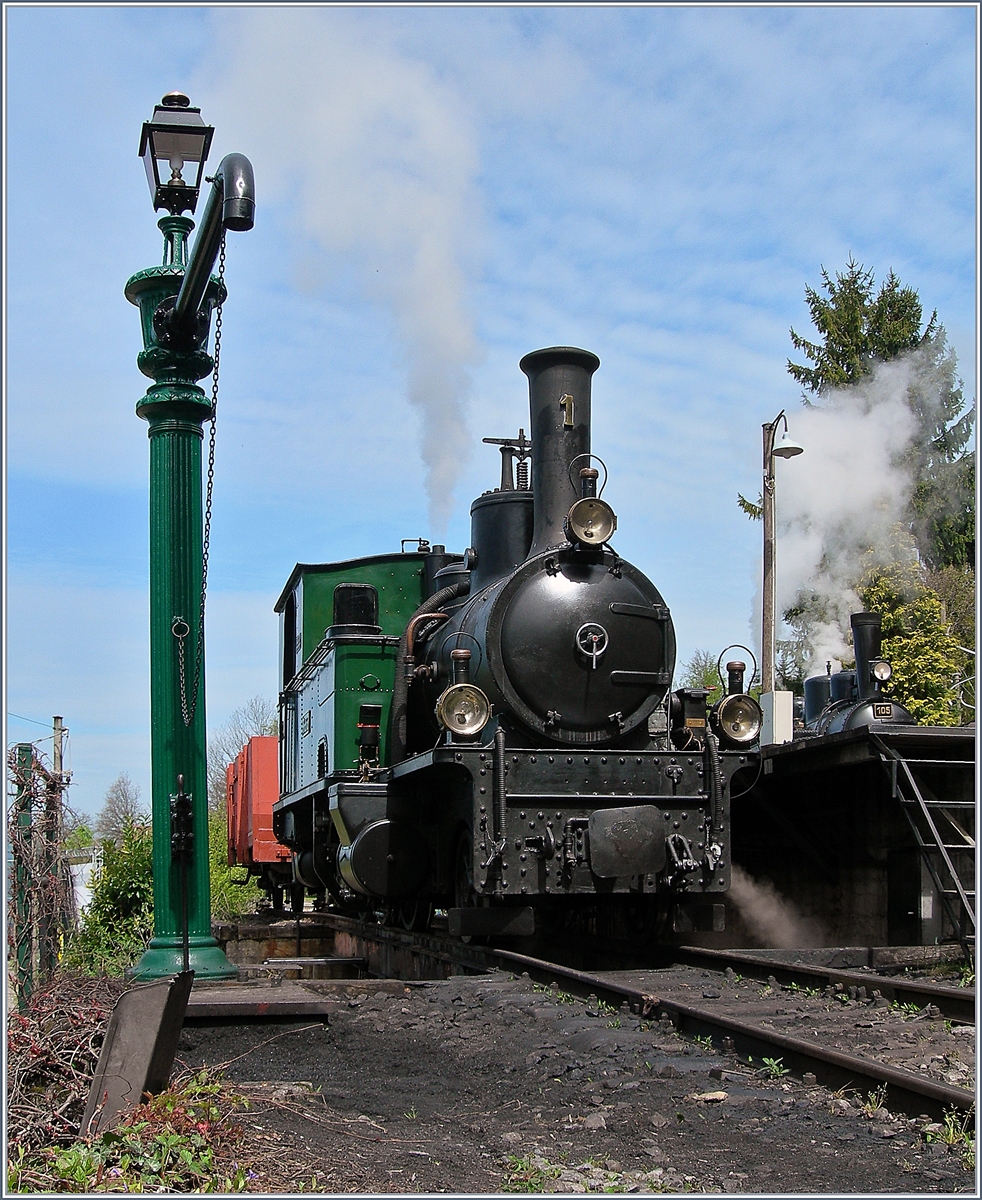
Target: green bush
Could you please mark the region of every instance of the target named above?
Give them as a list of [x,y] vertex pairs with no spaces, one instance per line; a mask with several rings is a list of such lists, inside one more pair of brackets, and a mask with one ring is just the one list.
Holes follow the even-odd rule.
[[211,911],[213,919],[223,921],[256,911],[258,902],[263,895],[254,877],[246,877],[243,868],[232,868],[228,865],[226,808],[223,802],[218,809],[209,812],[209,869],[211,893]]
[[82,916],[79,928],[68,941],[62,960],[65,967],[100,976],[119,976],[141,955],[153,933],[152,831],[150,826],[129,822],[124,827],[120,845],[107,841],[102,843],[102,859],[92,881],[92,898]]

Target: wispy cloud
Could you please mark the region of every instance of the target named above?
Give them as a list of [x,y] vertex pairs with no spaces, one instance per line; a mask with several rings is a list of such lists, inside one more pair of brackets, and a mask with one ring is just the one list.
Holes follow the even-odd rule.
[[475,133],[430,63],[404,56],[368,37],[351,15],[298,9],[253,9],[219,23],[220,38],[200,87],[225,136],[248,143],[273,197],[290,195],[300,234],[298,271],[313,302],[319,284],[352,281],[360,293],[385,305],[394,323],[410,402],[418,409],[431,518],[440,533],[446,526],[460,469],[471,448],[465,419],[470,370],[479,357],[468,297],[468,268],[480,236],[481,210],[475,182],[479,164]]

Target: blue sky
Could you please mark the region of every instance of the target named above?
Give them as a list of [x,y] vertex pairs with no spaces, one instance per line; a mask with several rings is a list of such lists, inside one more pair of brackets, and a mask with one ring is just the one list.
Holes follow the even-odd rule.
[[527,388],[516,362],[526,351],[552,344],[584,345],[602,358],[594,383],[594,449],[609,465],[619,551],[650,575],[673,610],[681,656],[751,639],[761,531],[736,509],[735,495],[759,489],[760,425],[787,406],[793,428],[800,392],[786,372],[790,326],[809,332],[803,288],[853,256],[883,276],[892,267],[946,324],[970,398],[976,394],[976,7],[773,7],[566,8],[6,7],[6,165],[7,677],[8,742],[35,738],[56,711],[71,729],[74,806],[93,813],[114,776],[127,770],[149,796],[146,429],[133,410],[144,390],[137,314],[121,294],[128,276],[160,260],[160,240],[137,151],[141,124],[166,90],[185,89],[216,129],[212,160],[239,149],[255,163],[259,207],[254,231],[230,236],[207,636],[207,705],[212,728],[257,692],[274,699],[277,625],[271,607],[294,563],[398,550],[400,538],[427,536],[461,550],[468,542],[470,498],[496,482],[497,453],[479,440],[528,428]]

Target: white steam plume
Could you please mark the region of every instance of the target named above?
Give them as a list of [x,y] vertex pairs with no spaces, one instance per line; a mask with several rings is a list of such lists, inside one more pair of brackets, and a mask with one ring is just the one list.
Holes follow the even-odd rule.
[[403,354],[409,400],[421,412],[421,450],[431,517],[437,534],[444,530],[452,508],[452,491],[470,451],[465,418],[470,369],[479,354],[465,296],[467,264],[479,225],[475,182],[479,164],[475,138],[461,111],[462,105],[428,66],[384,45],[371,28],[356,25],[344,11],[275,7],[217,15],[221,36],[211,76],[200,81],[223,134],[247,150],[261,178],[264,196],[294,197],[302,232],[342,270],[353,273],[367,295],[391,308]]
[[731,870],[731,882],[729,897],[738,910],[746,928],[763,948],[798,949],[818,947],[827,944],[827,934],[819,921],[802,915],[790,901],[783,897],[769,880],[756,881],[738,865],[733,864]]
[[779,467],[776,491],[777,543],[777,609],[783,613],[802,591],[817,596],[816,614],[808,629],[808,673],[824,671],[826,661],[852,657],[848,639],[850,614],[863,608],[854,586],[870,566],[894,560],[897,551],[893,532],[906,513],[912,490],[911,470],[904,460],[916,430],[916,420],[905,398],[923,366],[923,357],[917,354],[877,365],[869,379],[823,396],[820,406],[802,408],[790,416],[791,432],[806,452]]

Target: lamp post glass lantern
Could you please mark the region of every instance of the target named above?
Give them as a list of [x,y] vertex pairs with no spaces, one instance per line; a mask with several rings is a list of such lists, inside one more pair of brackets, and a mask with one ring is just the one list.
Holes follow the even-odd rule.
[[[763,424],[763,479],[762,498],[764,535],[763,556],[762,636],[761,686],[763,695],[774,692],[775,637],[775,482],[774,458],[778,457],[787,459],[802,454],[804,448],[790,438],[784,410],[771,422]],[[777,440],[777,430],[782,421],[785,428],[781,438]]]
[[[155,107],[152,119],[143,125],[139,154],[143,158],[155,211],[164,208],[174,216],[186,211],[194,212],[198,198],[204,166],[210,150],[214,129],[203,122],[199,108],[191,106],[187,96],[179,92],[170,92]],[[186,180],[183,173],[186,167],[192,175]]]

